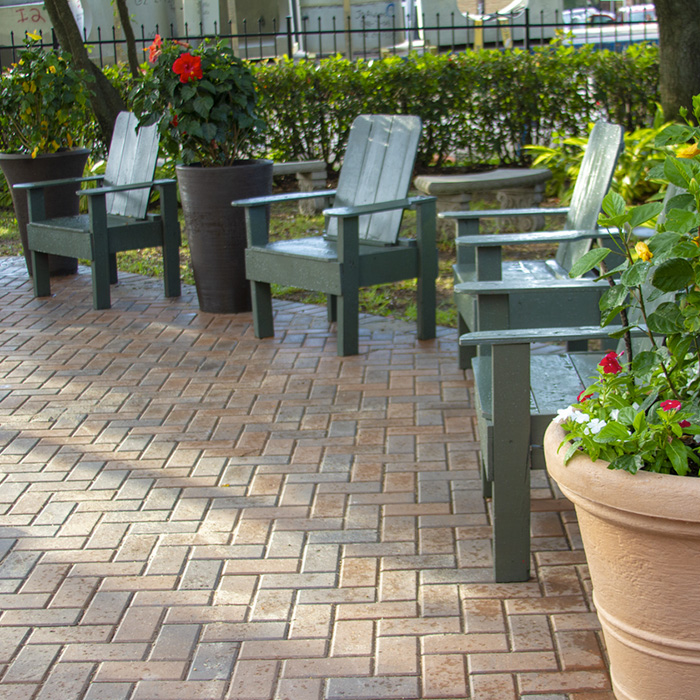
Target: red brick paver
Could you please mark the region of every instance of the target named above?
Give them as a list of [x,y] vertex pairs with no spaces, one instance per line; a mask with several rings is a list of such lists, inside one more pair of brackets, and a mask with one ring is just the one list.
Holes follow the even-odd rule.
[[533,580],[523,584],[492,584],[488,515],[480,494],[470,377],[456,367],[456,332],[442,329],[436,341],[417,342],[412,326],[386,319],[362,318],[359,357],[338,358],[324,308],[276,302],[276,339],[256,340],[249,315],[199,314],[192,288],[177,300],[164,300],[160,281],[127,274],[113,292],[112,310],[92,310],[89,273],[53,280],[54,297],[36,300],[21,259],[0,258],[0,698],[48,700],[381,700],[387,698],[612,700],[599,628],[592,607],[587,571],[572,510],[541,473],[533,474]]

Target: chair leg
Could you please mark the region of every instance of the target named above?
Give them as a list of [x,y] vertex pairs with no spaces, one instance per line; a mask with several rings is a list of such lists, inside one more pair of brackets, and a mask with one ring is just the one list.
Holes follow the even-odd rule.
[[179,250],[178,246],[165,241],[162,247],[162,252],[164,272],[164,293],[166,297],[177,297],[181,296],[181,285],[179,263]]
[[110,284],[117,284],[118,282],[117,258],[116,254],[110,254],[109,259],[109,274]]
[[530,436],[529,389],[529,344],[512,346],[498,345],[492,348],[492,377],[493,463],[494,469],[492,489],[494,573],[496,582],[528,581],[530,570],[530,469],[528,460]]
[[30,254],[32,263],[33,274],[32,278],[35,297],[51,296],[50,284],[49,261],[49,257],[47,253],[43,253],[31,250]]
[[337,334],[337,354],[340,356],[355,355],[359,353],[359,290],[354,288],[337,297],[337,311],[338,315]]
[[92,271],[93,305],[95,309],[108,309],[111,307],[110,284],[110,262],[109,255],[96,255],[92,261]]
[[[477,355],[476,346],[466,346],[458,345],[458,365],[459,369],[465,370],[470,368],[472,359]],[[458,337],[470,331],[470,330],[460,313],[458,313]]]
[[253,313],[254,333],[257,338],[273,337],[274,335],[271,288],[270,284],[256,281],[251,281],[252,313]]
[[417,283],[417,335],[419,339],[426,340],[436,338],[436,280],[438,273],[438,264],[436,242],[436,203],[433,199],[424,201],[416,207],[417,215],[418,274]]
[[337,307],[337,295],[327,294],[327,318],[329,323],[333,323],[337,321],[338,316]]

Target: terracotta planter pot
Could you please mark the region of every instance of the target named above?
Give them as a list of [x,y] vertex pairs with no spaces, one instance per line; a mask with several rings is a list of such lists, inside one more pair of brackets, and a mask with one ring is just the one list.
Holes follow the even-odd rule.
[[[28,209],[26,192],[14,189],[13,184],[70,178],[77,178],[83,175],[89,153],[88,149],[75,149],[49,154],[41,154],[32,159],[29,154],[7,153],[0,153],[0,167],[9,184],[29,275],[32,274],[31,260],[27,246]],[[50,217],[71,216],[79,213],[79,199],[76,194],[79,184],[68,184],[47,189],[45,193],[46,214]],[[49,255],[49,274],[56,275],[75,274],[77,270],[77,259],[68,257],[55,255]]]
[[271,194],[272,185],[272,160],[248,160],[226,167],[177,166],[176,170],[200,310],[214,313],[239,313],[251,310],[250,283],[246,280],[244,253],[246,242],[244,211],[230,206],[233,200]]
[[635,475],[608,469],[605,461],[592,462],[584,455],[574,457],[567,465],[562,464],[566,446],[557,451],[566,434],[559,424],[551,423],[545,436],[545,453],[548,472],[575,506],[592,579],[594,599],[608,649],[613,689],[618,700],[696,700],[700,695],[700,496],[700,479],[640,472]]

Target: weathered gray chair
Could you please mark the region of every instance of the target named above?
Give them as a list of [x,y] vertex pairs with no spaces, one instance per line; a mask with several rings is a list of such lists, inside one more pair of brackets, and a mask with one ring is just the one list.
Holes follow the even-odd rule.
[[[455,299],[458,311],[458,330],[460,335],[470,331],[497,328],[489,303],[478,304],[476,296],[459,285],[476,281],[504,280],[512,282],[515,287],[533,287],[537,289],[521,295],[514,290],[509,296],[511,328],[522,328],[566,324],[573,312],[581,325],[598,323],[598,299],[606,287],[604,283],[592,283],[590,279],[580,281],[580,290],[570,284],[565,288],[554,286],[554,291],[549,289],[550,283],[559,279],[568,279],[568,272],[574,262],[590,249],[593,239],[603,237],[605,232],[597,230],[597,220],[604,197],[610,186],[618,158],[624,146],[622,127],[605,122],[599,122],[594,125],[584,156],[569,207],[552,209],[529,209],[444,212],[441,217],[455,219],[457,223],[457,261],[454,267]],[[542,215],[544,213],[567,215],[564,227],[561,231],[486,235],[479,235],[479,223],[481,218]],[[502,261],[502,247],[508,245],[523,245],[537,243],[559,244],[555,260],[528,260]],[[459,367],[466,369],[474,352],[473,347],[459,346]]]
[[[337,189],[325,191],[239,200],[232,205],[245,207],[247,227],[246,276],[251,282],[255,335],[260,338],[274,335],[270,284],[274,283],[323,292],[327,295],[329,321],[337,321],[338,355],[357,355],[359,344],[359,288],[417,277],[417,322],[419,339],[435,338],[435,280],[437,276],[437,258],[435,238],[436,212],[434,197],[407,198],[422,125],[417,117],[402,115],[364,115],[357,118],[352,126]],[[268,206],[273,203],[335,194],[333,208],[326,210],[326,230],[324,236],[270,242],[268,234]],[[415,240],[399,238],[399,229],[404,209],[411,207],[417,210],[417,235]]]
[[[177,215],[176,181],[172,180],[153,180],[158,152],[158,139],[157,125],[137,128],[137,119],[132,113],[122,112],[116,120],[104,176],[18,185],[28,191],[29,222],[27,231],[33,266],[33,283],[35,296],[51,295],[47,254],[57,254],[91,261],[94,309],[110,308],[110,283],[117,283],[116,252],[161,246],[163,256],[165,296],[180,296],[179,254],[180,230]],[[47,220],[44,209],[44,188],[73,181],[79,188],[80,182],[102,180],[102,186],[78,192],[88,197],[88,214]],[[149,197],[153,186],[160,191],[160,215],[146,215]]]

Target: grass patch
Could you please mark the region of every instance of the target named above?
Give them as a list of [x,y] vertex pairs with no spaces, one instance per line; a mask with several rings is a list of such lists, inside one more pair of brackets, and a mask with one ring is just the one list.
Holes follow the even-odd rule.
[[[360,311],[370,314],[412,321],[416,320],[415,291],[415,281],[407,280],[360,290]],[[458,319],[453,299],[452,267],[455,254],[453,236],[438,236],[439,271],[436,287],[437,323],[442,326],[455,328]],[[299,214],[296,202],[287,202],[275,206],[272,211],[271,222],[271,239],[290,239],[310,235],[319,235],[323,229],[323,216],[306,216]],[[162,260],[159,248],[118,253],[118,270],[154,277],[162,277]],[[23,255],[16,219],[12,211],[0,209],[0,256],[10,256]],[[301,289],[273,285],[273,294],[278,298],[308,303],[325,304],[325,295]],[[513,259],[526,257],[553,256],[555,248],[550,246],[534,252],[535,246],[504,248],[504,256]],[[180,268],[181,278],[184,283],[194,285],[194,279],[190,263],[190,254],[182,217],[183,245],[180,251]],[[410,211],[405,213],[401,235],[412,236],[414,231],[415,213]],[[473,205],[480,209],[494,207],[494,203],[478,202]],[[485,225],[485,232],[491,230]]]

